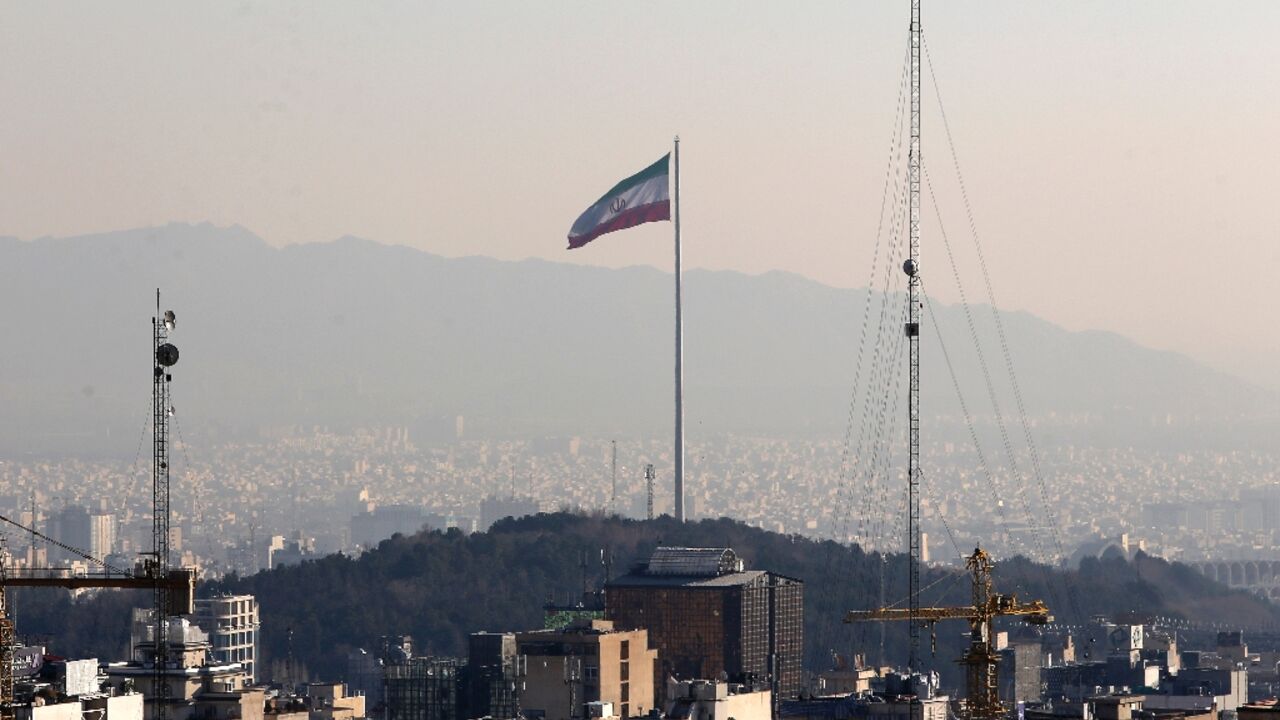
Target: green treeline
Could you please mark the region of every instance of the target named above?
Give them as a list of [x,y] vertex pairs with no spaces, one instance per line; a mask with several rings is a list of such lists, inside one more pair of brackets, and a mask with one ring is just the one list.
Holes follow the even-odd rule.
[[[867,554],[859,548],[768,532],[726,518],[679,524],[667,516],[649,522],[559,512],[499,522],[488,532],[467,535],[455,530],[393,537],[357,559],[335,555],[298,565],[202,585],[199,594],[252,593],[261,603],[263,670],[268,670],[288,655],[290,628],[295,665],[306,668],[312,679],[340,679],[345,673],[346,653],[361,647],[374,651],[382,634],[413,635],[419,654],[465,655],[467,633],[540,628],[544,603],[576,601],[581,595],[586,557],[586,584],[596,590],[603,580],[602,550],[612,558],[612,574],[621,574],[659,545],[733,547],[752,569],[765,569],[805,580],[805,667],[816,671],[828,667],[834,654],[864,653],[870,662],[904,663],[906,630],[896,623],[882,630],[877,626],[842,624],[845,609],[905,604],[905,562],[901,555]],[[1216,585],[1189,568],[1140,554],[1134,561],[1086,559],[1079,571],[1054,570],[1019,558],[996,564],[996,590],[1047,601],[1059,622],[1078,624],[1093,614],[1180,617],[1254,627],[1274,624],[1280,617],[1273,606],[1250,595]],[[149,602],[146,593],[105,592],[74,602],[62,592],[17,591],[19,634],[43,641],[59,655],[122,658],[128,641],[129,608]],[[962,571],[934,568],[923,577],[922,605],[961,605],[969,602],[970,586]],[[955,663],[966,637],[964,623],[941,623],[936,628],[938,667],[949,685],[961,682]],[[951,548],[955,556],[972,548]]]

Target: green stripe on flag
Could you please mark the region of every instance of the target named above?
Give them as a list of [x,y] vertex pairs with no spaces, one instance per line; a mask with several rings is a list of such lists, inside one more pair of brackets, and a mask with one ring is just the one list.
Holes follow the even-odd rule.
[[656,177],[669,174],[669,166],[670,152],[650,166],[632,176],[621,181],[595,202],[598,203],[606,199],[617,195],[631,187]]

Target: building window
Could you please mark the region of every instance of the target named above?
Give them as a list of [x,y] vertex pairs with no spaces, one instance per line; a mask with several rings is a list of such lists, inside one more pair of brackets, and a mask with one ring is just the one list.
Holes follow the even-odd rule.
[[625,661],[629,659],[629,654],[630,640],[622,640],[620,643],[620,659]]

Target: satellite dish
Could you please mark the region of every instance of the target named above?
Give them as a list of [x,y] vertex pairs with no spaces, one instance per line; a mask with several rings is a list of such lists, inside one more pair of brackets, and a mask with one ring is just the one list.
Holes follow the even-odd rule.
[[171,331],[176,327],[176,318],[175,313],[171,310],[166,310],[164,314],[164,323],[166,328]]
[[174,365],[178,361],[179,355],[178,349],[172,344],[166,343],[159,346],[156,350],[156,361],[159,365],[167,367]]

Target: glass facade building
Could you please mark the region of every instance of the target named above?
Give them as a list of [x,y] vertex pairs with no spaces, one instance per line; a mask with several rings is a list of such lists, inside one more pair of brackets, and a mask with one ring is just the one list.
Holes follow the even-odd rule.
[[780,698],[796,697],[802,688],[803,626],[803,581],[766,571],[746,570],[730,549],[720,548],[658,548],[649,562],[605,584],[606,616],[621,628],[647,628],[650,641],[657,650],[662,673],[680,680],[702,679],[769,684]]

